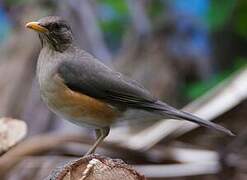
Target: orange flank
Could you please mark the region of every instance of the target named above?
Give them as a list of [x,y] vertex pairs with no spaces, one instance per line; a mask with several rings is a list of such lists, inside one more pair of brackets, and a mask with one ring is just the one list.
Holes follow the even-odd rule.
[[[113,123],[117,116],[119,116],[119,110],[102,101],[96,99],[88,96],[84,94],[77,92],[74,91],[70,89],[64,84],[62,79],[57,75],[53,77],[56,78],[56,82],[60,82],[55,87],[50,95],[50,100],[48,103],[48,105],[53,107],[59,111],[62,111],[68,118],[68,116],[74,119],[82,119],[82,117],[93,119],[94,122],[90,123],[97,124],[101,124],[109,125]],[[89,123],[91,122],[86,122]]]

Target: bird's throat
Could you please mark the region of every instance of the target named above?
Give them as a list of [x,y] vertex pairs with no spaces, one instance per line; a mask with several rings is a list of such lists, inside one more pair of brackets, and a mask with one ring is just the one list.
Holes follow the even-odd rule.
[[39,34],[39,36],[41,43],[42,47],[44,47],[49,48],[49,49],[54,51],[63,52],[68,49],[68,48],[72,46],[72,41],[69,39],[64,39],[56,37],[43,34]]

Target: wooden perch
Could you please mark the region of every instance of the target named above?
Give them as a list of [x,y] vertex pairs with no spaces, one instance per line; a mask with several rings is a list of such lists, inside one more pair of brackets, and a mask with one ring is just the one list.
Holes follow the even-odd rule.
[[20,141],[27,133],[27,128],[26,123],[20,120],[8,118],[0,118],[0,154],[2,154],[5,152]]
[[59,167],[52,172],[47,178],[47,180],[116,180],[114,179],[123,180],[143,180],[146,178],[145,177],[141,175],[128,165],[123,162],[122,160],[118,159],[110,159],[110,158],[98,155],[91,155],[84,157],[74,161],[70,162],[64,166],[60,167]]

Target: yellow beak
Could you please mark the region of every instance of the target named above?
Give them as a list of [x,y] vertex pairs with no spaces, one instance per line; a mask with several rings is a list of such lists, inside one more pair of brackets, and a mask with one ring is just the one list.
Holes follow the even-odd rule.
[[25,27],[28,28],[32,29],[36,31],[44,33],[49,31],[48,30],[48,29],[38,24],[40,23],[37,22],[30,22],[26,24]]

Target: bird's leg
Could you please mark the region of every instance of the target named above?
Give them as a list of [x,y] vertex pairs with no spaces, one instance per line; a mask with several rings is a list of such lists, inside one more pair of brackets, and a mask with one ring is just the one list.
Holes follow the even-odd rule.
[[97,139],[96,140],[94,144],[93,145],[85,155],[86,156],[95,152],[96,149],[101,143],[109,133],[110,132],[110,128],[108,127],[104,127],[106,128],[95,129]]

